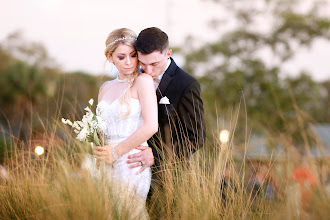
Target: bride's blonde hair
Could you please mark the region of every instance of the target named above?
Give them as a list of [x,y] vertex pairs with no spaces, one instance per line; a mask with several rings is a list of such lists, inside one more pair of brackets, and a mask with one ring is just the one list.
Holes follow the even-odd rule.
[[[120,44],[124,44],[132,47],[135,48],[135,42],[137,37],[135,33],[131,30],[126,28],[121,28],[113,31],[109,34],[105,42],[106,47],[105,51],[105,55],[108,59],[108,56],[112,56],[113,53]],[[127,87],[121,96],[119,100],[120,101],[121,115],[121,119],[125,118],[130,114],[131,110],[130,106],[131,92],[130,88],[131,88],[136,77],[138,76],[139,72],[139,68],[138,64],[136,68],[134,71],[131,75],[127,75],[127,81],[129,86]],[[123,108],[125,106],[127,107],[127,111],[124,111]]]

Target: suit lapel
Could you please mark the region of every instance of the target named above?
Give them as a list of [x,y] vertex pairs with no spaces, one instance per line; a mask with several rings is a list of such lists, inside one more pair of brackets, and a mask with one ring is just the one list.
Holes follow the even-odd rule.
[[172,77],[168,74],[165,73],[163,76],[161,81],[157,89],[157,94],[156,92],[158,101],[158,103],[161,98],[162,98],[164,93],[172,79]]
[[158,102],[164,96],[164,92],[165,92],[168,86],[172,79],[172,77],[174,73],[177,66],[173,59],[171,57],[171,63],[167,70],[165,72],[157,89],[156,94],[157,94],[157,98]]

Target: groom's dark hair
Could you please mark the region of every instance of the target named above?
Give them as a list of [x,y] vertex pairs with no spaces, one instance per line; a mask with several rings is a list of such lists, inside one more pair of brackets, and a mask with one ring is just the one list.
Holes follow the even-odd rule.
[[145,29],[140,32],[137,38],[136,43],[136,49],[137,51],[142,53],[143,54],[149,54],[155,51],[163,52],[165,49],[169,47],[168,35],[157,27],[151,27]]

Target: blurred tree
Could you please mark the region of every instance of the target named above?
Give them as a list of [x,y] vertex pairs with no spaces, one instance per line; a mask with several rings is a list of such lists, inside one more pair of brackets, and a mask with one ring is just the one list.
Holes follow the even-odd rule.
[[42,98],[46,95],[46,82],[45,77],[36,66],[30,66],[25,63],[21,61],[17,61],[16,63],[12,64],[1,74],[0,85],[2,89],[1,97],[0,102],[3,107],[2,110],[12,124],[13,125],[20,126],[19,130],[20,132],[20,138],[29,138],[30,130],[31,126],[26,121],[31,119],[33,106],[35,106],[42,102]]
[[99,88],[103,83],[105,81],[110,79],[107,77],[96,77],[86,73],[82,72],[71,72],[73,73],[63,75],[63,77],[59,79],[59,85],[61,85],[60,90],[64,91],[63,92],[63,97],[62,102],[63,100],[62,113],[63,117],[69,118],[76,117],[74,118],[81,117],[84,113],[84,109],[88,104],[89,99],[93,98],[97,104],[97,101]]
[[322,82],[322,89],[321,94],[322,92],[322,97],[324,101],[320,107],[321,109],[322,107],[325,111],[319,113],[324,120],[326,122],[330,123],[330,78],[329,80]]
[[38,66],[40,68],[57,68],[58,66],[54,59],[50,57],[46,49],[42,43],[30,41],[26,41],[24,38],[23,33],[19,31],[15,31],[7,36],[2,44],[2,48],[9,54],[16,59],[23,61],[30,65],[34,66]]
[[106,77],[103,78],[80,72],[65,74],[58,68],[56,63],[49,56],[43,45],[26,41],[19,32],[12,33],[2,42],[0,42],[0,89],[1,87],[0,100],[1,111],[0,118],[0,127],[5,128],[6,132],[24,140],[29,140],[30,136],[38,132],[42,132],[48,128],[53,126],[53,120],[58,120],[63,117],[72,118],[81,116],[90,98],[97,99],[98,89],[104,81],[110,79]]
[[[320,15],[324,6],[321,1],[307,3],[299,0],[294,1],[268,0],[243,1],[235,0],[231,1],[219,0],[219,8],[230,23],[236,25],[223,33],[218,40],[212,43],[208,43],[199,48],[193,47],[193,39],[189,37],[191,47],[186,49],[186,69],[197,76],[201,76],[202,93],[207,111],[214,114],[207,115],[212,119],[207,128],[214,130],[214,120],[219,117],[214,108],[219,112],[230,112],[229,115],[222,116],[230,121],[232,116],[230,109],[234,109],[245,99],[249,127],[256,131],[261,131],[275,135],[285,133],[294,137],[296,141],[301,140],[301,129],[297,124],[298,115],[304,118],[305,127],[307,123],[316,120],[321,122],[328,120],[326,104],[328,95],[321,94],[324,92],[329,93],[329,89],[325,88],[328,84],[316,83],[311,77],[304,73],[294,78],[284,77],[283,65],[295,56],[298,48],[311,46],[314,41],[321,38],[330,40],[330,18]],[[235,135],[240,140],[245,140],[245,114],[242,104]],[[226,27],[225,22],[213,20],[211,28]]]
[[46,97],[52,94],[51,90],[53,86],[51,84],[51,77],[47,76],[46,74],[50,68],[52,61],[52,59],[48,57],[47,53],[43,46],[40,44],[25,41],[20,32],[15,32],[9,35],[1,44],[0,50],[0,54],[3,59],[0,60],[0,83],[1,91],[0,102],[2,114],[0,116],[0,121],[3,126],[7,125],[11,128],[11,132],[16,136],[24,140],[28,140],[32,132],[32,123],[34,120],[34,110],[36,110],[38,106],[44,103]]

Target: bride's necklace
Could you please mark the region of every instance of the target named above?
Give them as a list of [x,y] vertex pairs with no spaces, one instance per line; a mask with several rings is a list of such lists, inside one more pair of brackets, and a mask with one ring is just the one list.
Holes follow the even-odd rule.
[[119,77],[117,76],[116,80],[120,83],[126,82],[127,80],[127,78],[121,79],[117,78]]

